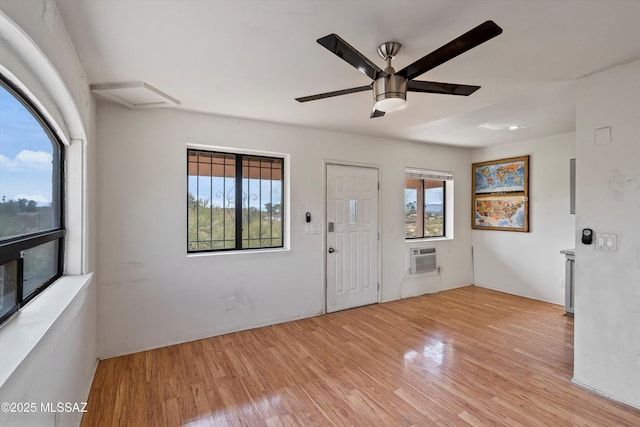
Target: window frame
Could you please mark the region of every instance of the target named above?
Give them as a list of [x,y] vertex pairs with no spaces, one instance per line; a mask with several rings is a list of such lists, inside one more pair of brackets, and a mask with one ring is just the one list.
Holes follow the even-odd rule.
[[[231,150],[221,149],[218,147],[199,147],[187,146],[187,189],[186,193],[187,209],[186,234],[187,254],[189,255],[255,251],[261,251],[280,250],[286,247],[286,217],[285,213],[287,208],[285,204],[286,200],[285,194],[286,190],[286,168],[287,156],[270,153],[267,155],[263,153],[240,150],[235,151]],[[234,247],[230,247],[206,249],[190,249],[189,230],[189,158],[190,152],[214,154],[218,154],[224,156],[233,156],[235,160],[235,171],[233,179],[235,188],[235,193],[234,200],[242,199],[244,181],[243,172],[243,160],[246,158],[276,160],[281,161],[281,230],[280,245],[274,246],[243,247],[243,240],[251,240],[243,238],[243,205],[234,203],[235,216]]]
[[[452,196],[454,178],[452,172],[407,168],[405,171],[405,179],[404,190],[411,188],[417,190],[416,205],[416,237],[408,237],[405,230],[404,240],[408,242],[413,241],[440,240],[452,239],[452,227],[450,227],[449,220],[453,221],[452,210],[452,200],[449,200],[448,194]],[[426,222],[424,221],[426,201],[424,196],[425,188],[425,180],[436,181],[442,182],[442,201],[443,205],[442,210],[442,234],[435,236],[425,236],[425,230]],[[409,179],[420,180],[419,188],[414,187],[410,187],[406,184]],[[426,187],[429,188],[441,188],[439,187]],[[417,235],[419,230],[422,235]],[[406,214],[406,202],[405,204],[405,216]]]
[[[53,196],[58,199],[55,213],[59,221],[57,227],[32,233],[15,236],[0,241],[0,265],[9,264],[13,262],[17,262],[16,288],[17,298],[12,308],[0,316],[0,326],[17,312],[62,276],[64,272],[66,228],[65,230],[65,147],[54,128],[30,97],[26,94],[8,78],[0,72],[0,86],[12,95],[39,123],[51,142],[57,144],[57,161],[53,161],[53,167],[57,169],[57,179],[52,181]],[[24,292],[24,251],[58,240],[56,255],[56,273],[50,278],[41,284],[25,297]]]

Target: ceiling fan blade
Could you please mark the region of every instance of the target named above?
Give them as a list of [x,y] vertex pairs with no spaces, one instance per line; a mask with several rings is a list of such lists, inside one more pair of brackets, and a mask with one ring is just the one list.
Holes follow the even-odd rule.
[[377,110],[374,108],[372,111],[370,118],[372,118],[383,117],[385,114],[385,112]]
[[363,86],[346,89],[335,91],[319,94],[308,96],[303,97],[295,98],[296,101],[301,102],[305,102],[327,98],[332,97],[370,90],[372,87],[372,85]]
[[409,80],[407,84],[407,91],[418,92],[422,92],[442,94],[467,96],[470,95],[480,88],[480,86],[464,85],[447,83],[424,81]]
[[383,72],[378,66],[363,55],[336,34],[330,34],[317,40],[317,42],[336,55],[366,75],[373,80]]
[[502,33],[502,28],[498,26],[494,21],[488,20],[455,39],[446,44],[397,72],[398,74],[411,80],[426,72],[481,44]]

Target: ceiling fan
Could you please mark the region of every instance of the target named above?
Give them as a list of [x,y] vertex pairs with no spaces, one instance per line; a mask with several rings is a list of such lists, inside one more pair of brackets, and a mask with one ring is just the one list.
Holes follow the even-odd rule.
[[372,83],[368,85],[297,98],[298,102],[305,102],[364,91],[372,89],[374,104],[370,118],[385,116],[385,112],[398,111],[406,106],[406,91],[468,96],[481,87],[448,83],[414,80],[418,76],[493,38],[502,33],[502,28],[492,21],[488,20],[397,72],[391,65],[391,61],[397,54],[401,46],[399,42],[388,42],[381,44],[378,48],[378,53],[386,62],[386,69],[381,69],[336,34],[330,34],[317,40],[318,43],[372,79]]

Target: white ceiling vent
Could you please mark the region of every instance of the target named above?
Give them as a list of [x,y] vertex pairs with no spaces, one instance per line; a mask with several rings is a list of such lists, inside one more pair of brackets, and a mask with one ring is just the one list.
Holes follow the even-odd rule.
[[143,82],[137,81],[132,82],[100,84],[96,84],[89,86],[92,92],[114,102],[125,106],[132,109],[172,107],[180,105],[178,100],[151,86]]

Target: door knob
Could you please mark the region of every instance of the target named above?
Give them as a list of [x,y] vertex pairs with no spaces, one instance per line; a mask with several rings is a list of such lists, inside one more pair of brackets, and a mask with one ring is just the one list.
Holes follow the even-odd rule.
[[328,250],[329,253],[334,253],[335,251],[336,250],[332,247],[331,246]]

